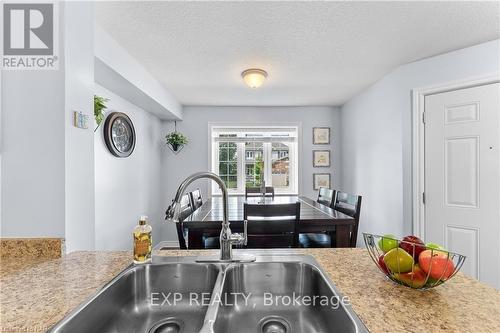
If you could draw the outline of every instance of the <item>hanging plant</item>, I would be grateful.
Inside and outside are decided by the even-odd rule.
[[[188,144],[188,140],[186,136],[183,134],[177,131],[176,122],[175,120],[174,125],[174,131],[166,135],[165,138],[167,146],[176,154],[181,151],[183,147],[187,144]]]
[[[94,95],[94,117],[97,124],[97,126],[94,131],[95,132],[98,128],[101,123],[104,119],[104,110],[108,108],[107,107],[105,103],[109,101],[109,99],[100,96]]]

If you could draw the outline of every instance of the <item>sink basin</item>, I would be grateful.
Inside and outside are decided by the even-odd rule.
[[[208,306],[201,303],[190,304],[189,293],[211,293],[219,273],[219,268],[214,265],[190,263],[132,266],[120,274],[99,293],[79,310],[48,332],[90,333],[88,332],[103,333],[145,332],[158,333],[197,332],[201,329]],[[174,294],[178,299],[174,306]]]
[[[128,267],[91,298],[72,312],[47,332],[54,333],[70,332],[120,333],[224,333],[228,332],[275,333],[368,332],[349,305],[341,302],[342,296],[322,270],[313,257],[280,250],[265,251],[253,250],[243,250],[257,257],[254,263],[203,263],[201,257],[153,257],[153,263]]]
[[[272,333],[298,332],[302,333],[339,332],[356,332],[356,325],[345,309],[341,306],[336,294],[318,269],[308,263],[256,263],[235,265],[227,270],[222,291],[223,299],[229,299],[229,305],[222,305],[219,310],[215,322],[214,329],[215,333],[243,332]],[[233,295],[243,295],[237,298]]]

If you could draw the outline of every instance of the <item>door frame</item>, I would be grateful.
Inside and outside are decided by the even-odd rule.
[[[424,122],[425,102],[425,97],[429,95],[495,83],[500,83],[500,73],[495,73],[484,76],[468,78],[435,85],[411,89],[412,103],[412,200],[412,210],[413,234],[425,240],[426,239],[425,228],[425,207],[423,195],[425,191],[425,126]]]

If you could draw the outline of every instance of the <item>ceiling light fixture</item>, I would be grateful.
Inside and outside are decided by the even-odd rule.
[[[261,86],[267,77],[268,76],[267,72],[261,69],[247,69],[241,73],[241,75],[245,83],[251,88],[257,88]]]

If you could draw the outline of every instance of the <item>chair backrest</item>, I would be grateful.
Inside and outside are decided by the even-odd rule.
[[[335,191],[331,189],[324,187],[320,187],[319,189],[317,201],[318,203],[331,207],[334,200],[335,195]]]
[[[260,187],[246,187],[245,192],[245,196],[247,197],[252,196],[256,196],[261,195],[261,191]],[[270,186],[266,186],[265,189],[265,195],[268,196],[274,197],[275,195],[274,187]]]
[[[198,208],[202,206],[203,202],[201,193],[200,189],[197,189],[197,190],[190,192],[191,206],[192,204],[193,210],[194,211],[198,209]]]
[[[297,225],[300,218],[300,202],[286,204],[244,204],[244,219],[248,221],[248,243],[247,247],[253,248],[297,247],[298,237],[296,231]]]
[[[180,204],[181,209],[180,207],[179,221],[183,221],[190,215],[191,215],[194,210],[193,209],[191,201],[190,196],[189,194],[186,194],[182,196]]]
[[[361,206],[362,196],[350,194],[344,192],[336,191],[336,195],[334,203],[334,209],[352,217],[355,219],[355,224],[352,230],[350,240],[350,247],[355,247],[356,246],[359,221]]]
[[[187,247],[184,233],[183,222],[193,211],[191,200],[189,194],[185,194],[181,199],[180,206],[179,223],[176,223],[177,234],[178,238],[179,244],[180,249],[187,249]]]

